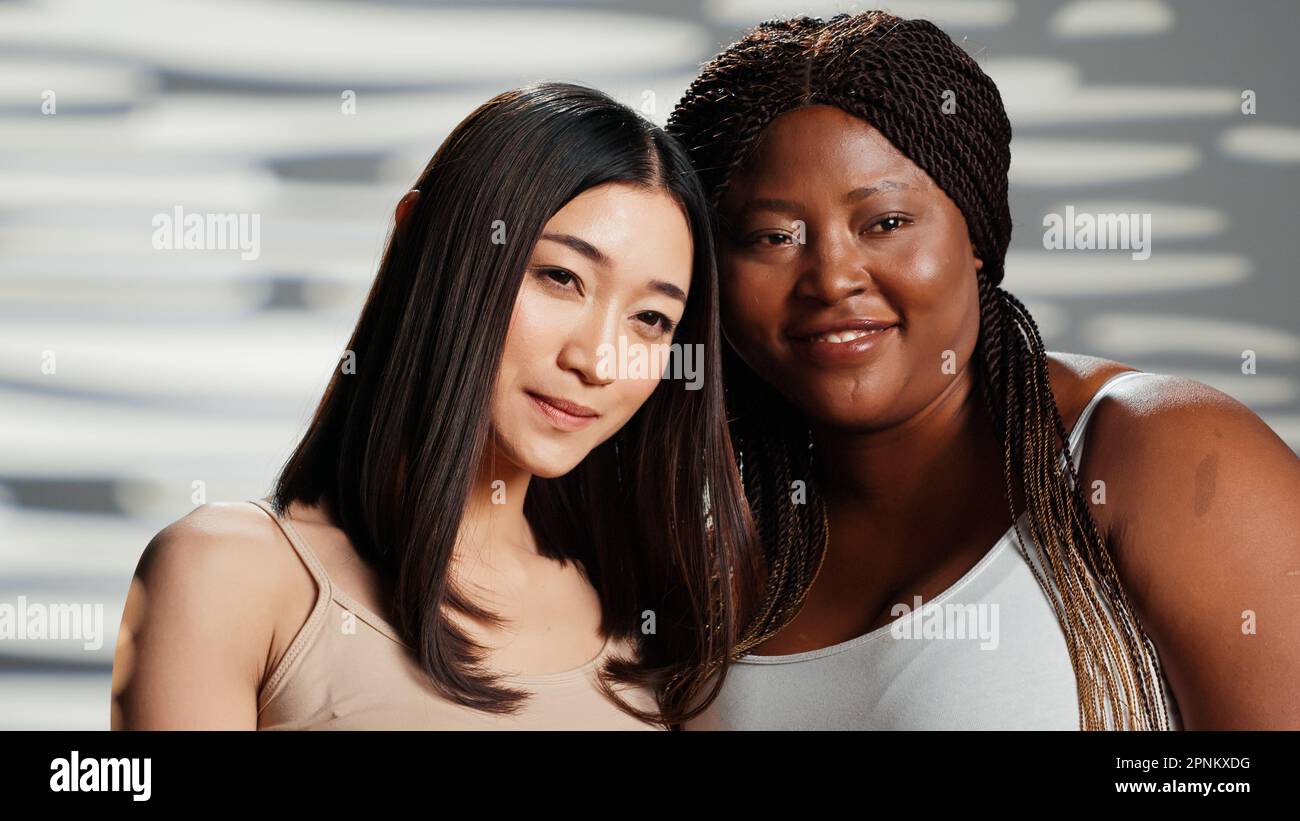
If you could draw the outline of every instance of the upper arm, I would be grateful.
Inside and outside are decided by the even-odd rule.
[[[1088,473],[1106,482],[1108,541],[1138,618],[1156,646],[1187,729],[1300,729],[1300,459],[1257,415],[1223,393],[1188,379],[1143,379],[1120,391],[1104,412],[1100,406],[1089,439],[1096,437],[1104,452]]]
[[[274,600],[266,574],[254,571],[255,544],[221,523],[219,515],[206,506],[158,532],[144,551],[129,590],[114,659],[112,729],[256,729],[256,694],[262,677],[273,630],[268,603]]]

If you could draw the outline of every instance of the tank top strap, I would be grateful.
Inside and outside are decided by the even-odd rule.
[[[277,695],[288,675],[325,626],[330,602],[333,595],[333,588],[322,564],[290,521],[278,514],[267,498],[248,500],[265,512],[279,528],[310,573],[317,586],[317,598],[307,620],[294,637],[281,658],[258,689],[257,709],[259,716],[273,697]]]
[[[1080,465],[1087,426],[1097,406],[1104,397],[1119,383],[1133,378],[1156,375],[1149,372],[1137,371],[1125,371],[1111,377],[1103,383],[1090,399],[1081,412],[1070,434],[1069,449],[1076,471]],[[1063,454],[1061,463],[1065,463]]]
[[[322,564],[302,536],[287,518],[277,514],[269,499],[259,498],[250,501],[264,511],[276,523],[312,576],[324,600],[329,600],[336,592]]]
[[[332,600],[389,639],[404,646],[410,647],[394,627],[357,599],[332,583],[324,567],[305,539],[288,518],[277,514],[268,498],[249,500],[269,515],[280,528],[301,560],[308,569],[319,590],[317,605],[313,610],[312,619],[317,617],[318,611],[322,619],[328,602]]]

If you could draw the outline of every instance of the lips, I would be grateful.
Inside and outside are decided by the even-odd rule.
[[[788,333],[794,350],[813,365],[829,367],[861,365],[886,340],[892,337],[899,327],[894,321],[865,318],[851,318],[797,326]]]
[[[861,318],[856,318],[799,326],[789,331],[789,336],[797,340],[839,343],[861,338],[871,332],[882,331],[895,326],[896,322],[884,320]]]
[[[580,430],[593,422],[600,415],[594,409],[562,398],[550,396],[529,391],[525,391],[533,405],[559,429],[567,431]]]

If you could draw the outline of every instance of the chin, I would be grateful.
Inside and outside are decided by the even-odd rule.
[[[865,432],[878,428],[888,412],[884,404],[875,400],[852,400],[847,390],[831,391],[824,390],[811,390],[795,405],[803,415],[818,425],[847,432]]]
[[[552,465],[539,466],[530,471],[535,477],[545,479],[553,479],[561,477],[569,473],[579,464],[581,460],[577,462],[567,463],[562,466]]]
[[[572,471],[587,456],[587,451],[579,452],[534,452],[522,454],[518,464],[534,476],[547,479],[560,477]]]

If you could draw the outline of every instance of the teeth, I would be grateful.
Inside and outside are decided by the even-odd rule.
[[[852,330],[843,332],[836,332],[820,335],[814,338],[817,341],[822,341],[834,343],[841,343],[855,340],[868,335],[869,331],[861,330]]]

